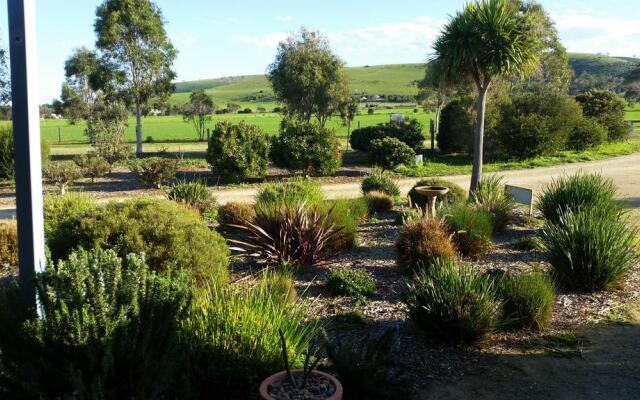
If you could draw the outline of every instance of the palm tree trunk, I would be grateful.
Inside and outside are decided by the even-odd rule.
[[[480,181],[481,181],[483,173],[484,143],[485,117],[486,111],[487,95],[489,88],[487,84],[487,87],[479,88],[479,94],[477,102],[477,118],[475,132],[473,166],[470,189],[469,195],[471,196],[477,189]]]
[[[136,104],[136,153],[138,157],[142,156],[143,152],[142,145],[142,111],[141,106],[138,101]]]

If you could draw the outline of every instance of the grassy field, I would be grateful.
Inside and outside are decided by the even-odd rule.
[[[154,142],[182,142],[195,140],[197,135],[192,125],[184,122],[181,116],[163,116],[161,117],[148,117],[143,119],[143,135],[145,139],[150,136]],[[58,128],[61,132],[62,144],[86,143],[85,128],[85,123],[79,123],[71,126],[66,120],[47,120],[42,122],[41,127],[42,136],[53,145],[58,144]],[[216,122],[226,120],[236,124],[243,120],[248,123],[258,125],[266,132],[273,135],[277,134],[282,117],[281,114],[269,113],[261,114],[235,114],[217,115],[213,117],[213,121],[209,126],[214,127]],[[361,112],[352,123],[352,129],[357,128],[359,123],[361,127],[374,125],[389,121],[391,113],[402,113],[412,118],[416,118],[427,126],[432,115],[427,113],[420,109],[418,113],[414,113],[414,109],[397,109],[393,110],[381,109],[371,116]],[[333,118],[327,125],[336,130],[339,136],[347,136],[347,129],[339,118]],[[131,118],[125,136],[128,141],[135,141],[135,119]]]

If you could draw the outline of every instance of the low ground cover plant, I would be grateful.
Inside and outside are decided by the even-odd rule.
[[[155,157],[133,161],[129,163],[129,168],[137,177],[141,182],[151,187],[157,188],[161,188],[164,182],[175,178],[179,163],[177,159],[171,159]]]
[[[427,186],[440,186],[448,188],[450,192],[442,197],[439,197],[439,201],[445,204],[454,203],[465,202],[468,196],[467,191],[457,184],[449,181],[438,178],[429,178],[425,179],[422,179],[416,183],[409,193],[409,197],[411,201],[412,206],[424,208],[427,206],[427,199],[417,193],[415,189],[416,187]]]
[[[631,267],[638,261],[637,232],[629,226],[623,211],[591,206],[561,213],[557,223],[548,222],[542,231],[541,237],[547,258],[551,265],[554,277],[561,286],[575,290],[592,291],[605,290],[619,284]]]
[[[397,264],[403,270],[409,272],[417,271],[423,268],[430,268],[441,260],[447,261],[455,259],[457,255],[456,250],[451,240],[451,235],[438,219],[428,218],[418,218],[417,220],[406,223],[400,230],[398,239],[396,244],[397,258]]]
[[[548,327],[552,315],[555,295],[553,282],[547,274],[535,272],[516,274],[508,274],[500,278],[497,286],[498,296],[502,303],[503,314],[500,325],[506,328],[544,330]]]
[[[390,174],[383,172],[380,170],[374,170],[373,172],[366,176],[362,182],[361,187],[363,193],[366,194],[373,191],[383,192],[390,196],[400,196],[400,189],[397,183],[393,179]]]
[[[564,176],[554,180],[544,188],[536,206],[546,220],[552,223],[558,223],[561,215],[565,213],[569,210],[578,211],[583,208],[589,208],[593,207],[598,208],[615,209],[620,207],[615,200],[617,189],[613,182],[599,174],[589,174],[580,172],[572,175]]]
[[[200,219],[197,213],[168,200],[146,199],[137,199],[91,207],[86,205],[82,200],[74,200],[66,201],[64,199],[48,207],[47,218],[51,218],[47,223],[50,234],[47,239],[53,260],[65,259],[76,247],[92,248],[96,246],[115,250],[122,258],[131,253],[144,253],[148,264],[154,271],[162,271],[168,269],[189,270],[197,281],[226,281],[228,273],[228,248],[223,238],[217,233],[209,229]],[[77,214],[56,207],[66,202],[75,204]]]
[[[450,343],[470,344],[482,339],[490,332],[495,329],[500,313],[500,305],[495,299],[495,290],[493,282],[490,277],[464,265],[458,265],[453,261],[445,261],[431,268],[420,270],[408,285],[404,301],[408,309],[410,319],[419,327],[435,338]]]
[[[141,256],[131,255],[121,260],[114,251],[96,249],[90,252],[82,250],[72,254],[69,259],[48,267],[44,273],[38,275],[36,287],[40,304],[47,318],[39,318],[34,311],[25,305],[17,287],[4,287],[0,293],[0,367],[5,394],[10,398],[95,398],[98,393],[104,398],[155,398],[169,396],[180,372],[178,338],[180,321],[186,311],[189,295],[188,278],[180,273],[153,273]]]
[[[377,289],[376,280],[363,269],[347,268],[339,268],[331,272],[327,281],[326,286],[329,291],[336,295],[353,296],[359,298],[364,298],[374,295]]]
[[[393,198],[384,192],[372,191],[365,194],[365,198],[368,204],[369,212],[372,213],[382,213],[389,212],[393,209],[394,203]]]
[[[448,230],[451,234],[456,247],[461,254],[466,257],[476,257],[488,251],[491,247],[491,240],[493,233],[493,215],[487,211],[464,203],[451,204],[442,209],[440,213]]]
[[[188,388],[196,398],[239,399],[254,397],[261,380],[283,367],[279,331],[283,332],[287,346],[289,359],[295,367],[299,367],[304,353],[312,339],[318,335],[320,326],[317,321],[306,321],[308,304],[295,299],[295,290],[289,279],[274,276],[275,272],[267,272],[259,278],[256,285],[241,284],[222,288],[215,286],[204,288],[196,293],[188,318],[183,325],[182,340],[188,353]]]

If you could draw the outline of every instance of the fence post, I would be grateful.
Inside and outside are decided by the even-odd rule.
[[[431,150],[432,152],[435,151],[435,124],[433,119],[430,119],[430,127],[431,145]]]
[[[61,127],[58,127],[58,143],[62,143],[61,136]]]

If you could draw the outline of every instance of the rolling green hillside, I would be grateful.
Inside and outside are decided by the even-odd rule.
[[[245,107],[255,108],[260,106],[269,109],[276,106],[274,95],[268,81],[264,75],[250,75],[176,83],[176,89],[177,93],[172,96],[172,104],[178,104],[187,103],[190,92],[195,89],[204,89],[214,98],[215,103],[223,106],[230,102],[236,102]],[[351,91],[353,95],[365,95],[369,96],[378,95],[413,96],[417,94],[415,83],[423,77],[424,71],[424,64],[397,64],[391,65],[356,67],[346,68],[351,81]],[[570,64],[576,72],[576,77],[586,72],[592,75],[622,77],[640,64],[640,59],[590,54],[570,53]]]

